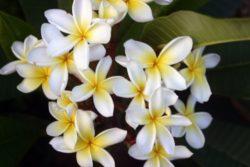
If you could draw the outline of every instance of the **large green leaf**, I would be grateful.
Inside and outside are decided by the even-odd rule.
[[[142,40],[155,47],[165,44],[174,38],[178,36],[188,35],[192,37],[194,41],[195,47],[201,46],[205,46],[223,43],[229,42],[238,41],[250,40],[250,19],[246,18],[221,19],[218,19],[207,16],[189,11],[181,11],[172,14],[168,16],[159,18],[149,23],[145,26],[144,31],[142,35]]]
[[[250,146],[250,131],[248,127],[237,125],[230,123],[217,121],[213,121],[211,126],[206,132],[206,147],[199,151],[194,154],[194,157],[201,166],[206,167],[219,167],[223,166],[232,167],[245,167],[250,165],[250,156],[249,152]]]
[[[23,41],[26,36],[30,34],[35,34],[33,28],[29,25],[25,23],[21,20],[14,17],[6,14],[2,12],[0,12],[0,67],[1,67],[9,62],[16,59],[14,55],[12,53],[10,48],[13,42],[17,40]],[[0,76],[0,100],[9,99],[21,94],[16,90],[16,85],[17,85],[19,81],[17,76]]]
[[[19,0],[20,3],[26,18],[31,24],[35,26],[38,31],[40,31],[40,27],[42,23],[44,23],[46,20],[44,16],[44,11],[52,8],[56,8],[57,4],[56,1],[50,0],[41,0],[37,1],[31,0]]]
[[[43,135],[43,132],[45,127],[43,123],[38,119],[32,117],[24,116],[26,117],[21,116],[23,117],[0,117],[0,148],[1,146],[0,153],[0,166],[7,167],[13,167],[18,166],[18,164],[25,154],[29,149],[36,141],[37,139]]]

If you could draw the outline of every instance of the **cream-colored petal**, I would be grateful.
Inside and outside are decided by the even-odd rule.
[[[177,146],[176,145],[174,154],[170,156],[170,160],[175,160],[189,158],[194,154],[186,147],[184,146]]]
[[[127,58],[135,61],[141,64],[141,66],[145,68],[151,66],[157,58],[155,53],[153,49],[148,45],[142,42],[133,40],[132,38],[124,43],[125,51]]]
[[[96,91],[93,96],[93,99],[95,107],[100,114],[105,117],[111,117],[113,116],[114,108],[114,104],[112,98],[108,92],[104,90],[101,89],[101,90]]]
[[[49,106],[48,104],[50,114],[56,119],[59,120],[63,121],[65,117],[64,111],[65,111],[64,109],[60,107],[57,103],[53,102],[49,102]]]
[[[18,60],[17,61],[13,61],[7,64],[0,69],[0,74],[3,75],[8,75],[14,73],[16,70],[16,66],[22,62]]]
[[[92,25],[86,34],[86,38],[89,43],[98,44],[106,44],[110,41],[111,37],[111,26],[109,24],[102,22],[98,22],[100,23],[96,23]]]
[[[100,163],[102,166],[107,167],[115,167],[115,162],[112,156],[105,150],[99,147],[94,147],[96,146],[92,147],[91,148],[91,154],[93,158],[93,160],[94,160]]]
[[[100,147],[103,148],[116,144],[121,142],[125,139],[127,135],[127,131],[117,128],[111,128],[113,129],[109,129],[102,132],[95,137],[95,139],[94,143]]]
[[[65,130],[64,134],[63,138],[64,136],[64,141],[67,146],[72,149],[75,147],[77,140],[77,132],[74,126],[75,125],[70,125],[66,131]]]
[[[89,139],[93,138],[95,134],[95,130],[94,127],[93,122],[89,114],[88,113],[83,111],[79,111],[78,113],[77,111],[76,118],[76,128],[79,135],[82,139]]]
[[[93,44],[95,45],[90,45],[89,56],[90,56],[89,58],[90,62],[95,61],[102,59],[105,55],[106,54],[106,50],[104,46],[99,44]]]
[[[163,147],[167,153],[172,154],[174,153],[175,143],[175,142],[172,135],[169,131],[168,128],[163,126],[159,124],[158,123],[156,127],[157,133],[157,138],[158,138],[160,143]]]
[[[170,65],[178,63],[183,60],[188,56],[191,51],[193,44],[193,42],[191,38],[187,36],[182,36],[184,37],[178,37],[174,39],[165,46],[162,50],[159,56],[159,58],[158,60],[160,64],[165,65]]]
[[[148,159],[145,163],[143,167],[161,167],[160,164],[159,158],[157,157],[153,157],[155,158]]]
[[[146,94],[149,98],[154,92],[154,91],[160,87],[161,87],[161,75],[159,70],[157,69],[159,68],[148,68],[147,70],[146,68],[147,80],[146,85],[144,90],[144,94]]]
[[[154,124],[147,124],[149,125],[145,125],[139,132],[136,138],[136,142],[140,150],[142,150],[142,152],[147,153],[151,152],[153,148],[156,138],[156,128]]]
[[[111,5],[114,6],[119,13],[122,13],[127,11],[127,7],[126,3],[122,0],[108,0]]]
[[[183,114],[185,112],[186,108],[185,104],[179,99],[178,99],[174,105],[174,107],[179,113]]]
[[[29,35],[29,36],[25,38],[24,45],[24,50],[27,55],[29,51],[34,48],[37,43],[38,43],[38,39],[34,36],[33,35]]]
[[[135,144],[131,146],[128,151],[128,154],[132,157],[138,160],[146,160],[150,158],[151,158],[150,154],[146,154],[141,151],[138,147],[137,144]]]
[[[96,81],[99,82],[105,80],[112,64],[112,60],[110,56],[105,56],[107,57],[102,58],[97,65],[96,70]]]
[[[101,87],[109,93],[111,94],[115,93],[113,91],[113,87],[115,83],[117,77],[115,76],[113,77],[111,77],[104,80],[101,84],[102,86]]]
[[[43,80],[39,79],[24,79],[17,87],[18,90],[24,93],[29,93],[35,90],[42,84]]]
[[[131,82],[124,78],[120,76],[119,76],[115,78],[113,88],[114,94],[117,96],[126,98],[130,98],[134,97],[137,93],[137,89],[136,88]]]
[[[198,76],[200,77],[196,77],[191,87],[191,92],[192,94],[200,103],[207,102],[212,94],[209,84],[205,76]]]
[[[211,123],[213,119],[211,115],[209,113],[205,112],[198,112],[191,115],[191,120],[201,129],[206,129]]]
[[[58,121],[54,121],[56,122],[53,122],[47,126],[46,131],[49,136],[55,136],[53,137],[59,136],[64,133],[67,128],[68,128],[69,124],[68,124],[64,122]]]
[[[99,9],[99,17],[105,19],[114,19],[114,20],[118,17],[119,13],[118,12],[108,1],[104,0],[102,1],[101,1]]]
[[[187,87],[189,87],[193,82],[195,77],[194,73],[191,72],[190,69],[186,68],[184,70],[183,68],[180,72],[180,73],[184,78],[186,82]]]
[[[135,0],[137,1],[132,0],[134,1],[129,1],[128,6],[128,12],[131,18],[137,22],[147,22],[153,20],[153,16],[152,11],[149,5],[148,5],[144,2],[140,0]]]
[[[186,117],[181,115],[171,115],[170,117],[168,116],[164,116],[160,119],[163,119],[161,120],[164,125],[167,126],[188,126],[192,124],[191,120],[188,120],[190,119]]]
[[[56,137],[52,139],[49,143],[56,151],[64,153],[74,153],[75,151],[74,149],[70,149],[69,146],[68,148],[64,141],[63,137]]]
[[[174,167],[174,165],[170,162],[171,161],[166,158],[162,157],[160,159],[159,157],[160,163],[160,167]]]
[[[185,127],[176,126],[172,126],[174,127],[171,127],[171,133],[173,136],[174,137],[179,138],[184,136],[185,134]]]
[[[63,36],[63,35],[56,26],[52,25],[53,24],[44,23],[43,25],[42,23],[41,30],[41,35],[44,42],[48,45],[53,39],[62,38]]]
[[[89,147],[86,148],[81,150],[77,152],[76,156],[77,158],[77,163],[82,167],[93,167],[93,162],[90,149]]]
[[[115,59],[115,61],[119,64],[124,67],[126,67],[129,61],[127,57],[125,56],[116,56]]]
[[[71,99],[75,102],[79,102],[84,101],[91,97],[92,96],[94,91],[95,91],[92,86],[93,85],[91,85],[87,83],[85,84],[83,84],[79,86],[74,87],[72,91],[72,95]]]
[[[133,84],[136,85],[137,89],[140,89],[142,91],[141,89],[144,89],[147,79],[146,81],[146,75],[142,67],[134,61],[130,61],[127,65],[127,69],[129,77]]]
[[[95,72],[91,69],[89,68],[84,70],[81,72],[81,76],[85,79],[84,80],[92,84],[95,84]]]
[[[202,132],[199,128],[199,127],[194,124],[186,128],[186,135],[185,137],[188,144],[192,147],[196,149],[200,149],[200,148],[204,147],[205,142],[205,138]]]
[[[50,85],[48,81],[47,81],[43,83],[42,86],[43,91],[46,97],[52,100],[56,100],[58,97],[51,89]]]
[[[87,41],[82,41],[78,43],[75,47],[73,52],[74,56],[73,55],[74,63],[79,70],[84,70],[88,68],[89,66],[90,57],[89,44],[88,45]]]
[[[149,115],[149,111],[146,109],[145,108],[145,107],[140,104],[133,104],[135,105],[130,105],[126,111],[126,118],[127,118],[126,120],[129,125],[131,121],[132,122],[139,125],[144,125],[149,123],[148,119]],[[133,102],[132,100],[131,104]],[[130,120],[129,122],[127,121]]]
[[[42,68],[36,66],[31,64],[19,64],[16,66],[16,70],[19,75],[24,78],[40,78],[44,77],[44,73],[42,72]]]
[[[24,59],[26,58],[24,57],[23,57],[25,53],[24,52],[24,44],[23,43],[19,41],[15,41],[11,46],[11,49],[13,53],[17,58],[21,60]]]
[[[49,22],[50,23],[54,25],[59,29],[65,33],[70,34],[74,34],[76,31],[76,29],[72,15],[69,14],[63,10],[59,9],[51,9],[44,12],[45,16]]]

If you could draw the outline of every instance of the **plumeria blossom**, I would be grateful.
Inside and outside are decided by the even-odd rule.
[[[92,0],[93,5],[95,10],[99,9],[99,12],[105,13],[110,16],[113,15],[119,15],[123,17],[119,17],[117,18],[123,19],[126,14],[128,13],[132,19],[136,21],[137,22],[147,22],[153,20],[153,15],[150,7],[147,3],[152,1],[150,0],[107,0],[100,0],[102,1],[96,0]],[[102,3],[106,3],[107,2],[111,5],[113,9],[109,8],[105,8],[101,7]],[[114,8],[116,11],[116,12],[113,10]]]
[[[71,91],[64,91],[62,92],[60,97],[58,97],[57,102],[58,105],[62,108],[68,111],[69,112],[71,112],[69,111],[73,109],[72,108],[76,110],[78,108],[77,104],[73,101],[72,101],[71,97],[72,95]]]
[[[73,59],[76,66],[81,70],[88,68],[90,59],[89,44],[105,44],[109,42],[111,37],[111,29],[110,25],[104,22],[93,22],[91,0],[74,0],[73,4],[72,9],[73,16],[60,9],[53,9],[45,11],[45,15],[49,22],[50,23],[56,26],[59,30],[68,35],[66,36],[58,36],[58,34],[54,34],[53,39],[48,46],[48,54],[53,57],[57,57],[62,55],[68,52],[73,48]]]
[[[37,66],[41,66],[50,67],[52,68],[51,76],[49,82],[53,92],[59,96],[61,93],[66,87],[68,82],[68,78],[69,74],[72,74],[79,78],[80,78],[80,76],[79,71],[75,65],[75,63],[73,60],[73,54],[72,52],[68,52],[63,54],[56,57],[54,57],[50,56],[47,52],[47,47],[54,38],[55,35],[62,38],[63,36],[61,32],[54,26],[50,24],[43,24],[41,28],[41,32],[43,40],[46,45],[41,47],[38,47],[32,50],[29,54],[28,58],[30,62],[36,64]],[[94,61],[104,57],[104,56],[106,52],[105,48],[101,45],[96,45],[91,47],[90,46],[90,51],[91,57],[90,61]]]
[[[115,95],[120,97],[127,98],[133,98],[129,105],[128,109],[125,111],[127,111],[132,107],[135,105],[138,106],[145,107],[145,100],[149,99],[149,98],[152,94],[154,90],[152,86],[148,84],[147,83],[147,78],[145,72],[144,72],[142,67],[135,62],[134,61],[130,61],[127,65],[127,70],[129,77],[131,81],[128,81],[126,78],[119,76],[116,77],[115,82],[113,86],[113,90]],[[134,124],[131,119],[132,116],[131,116],[129,112],[126,112],[126,121],[131,127],[136,128],[137,128],[138,124]]]
[[[40,67],[30,64],[20,64],[16,66],[17,73],[22,77],[25,79],[17,86],[17,88],[18,90],[24,93],[28,93],[32,92],[38,88],[38,87],[42,86],[43,91],[47,98],[52,99],[56,99],[57,97],[51,89],[49,82],[49,79],[51,75],[51,68],[49,67]]]
[[[136,143],[138,147],[143,151],[141,152],[147,153],[151,152],[156,141],[157,138],[160,143],[169,154],[174,154],[175,143],[173,137],[169,131],[167,127],[174,126],[187,126],[191,125],[190,120],[183,116],[177,115],[171,115],[168,106],[172,105],[176,102],[178,97],[174,92],[169,90],[165,88],[158,88],[151,97],[149,103],[149,109],[146,109],[139,106],[132,108],[128,111],[133,113],[131,115],[134,122],[140,125],[143,125],[143,127],[138,134],[136,138]],[[168,115],[165,114],[167,110]]]
[[[51,102],[49,104],[49,110],[50,114],[58,121],[53,122],[47,126],[47,127],[46,131],[48,135],[55,137],[59,136],[63,134],[63,138],[65,143],[68,147],[73,149],[74,148],[77,141],[77,133],[75,123],[76,116],[77,112],[85,112],[90,115],[91,119],[94,120],[97,116],[94,112],[90,111],[87,111],[77,110],[73,108],[71,108],[71,111],[68,111],[60,107],[57,103]]]
[[[169,153],[165,151],[164,147],[158,143],[157,142],[154,146],[153,150],[149,153],[146,153],[146,154],[142,152],[141,151],[136,144],[132,145],[129,150],[129,155],[134,158],[140,160],[146,160],[144,167],[174,167],[174,166],[171,162],[171,161],[181,159],[189,158],[191,157],[193,153],[187,148],[184,146],[175,146],[173,154],[169,154]]]
[[[58,137],[53,139],[50,143],[54,149],[60,152],[67,153],[72,153],[77,152],[76,156],[78,164],[83,167],[92,167],[93,165],[93,160],[98,162],[104,166],[105,167],[115,167],[115,163],[113,158],[112,157],[104,148],[122,142],[125,138],[127,134],[128,133],[124,130],[116,128],[109,129],[102,132],[95,136],[95,132],[93,123],[89,115],[85,112],[78,112],[76,117],[76,121],[77,129],[79,136],[77,143],[74,149],[69,148],[65,143],[62,137]]]
[[[84,101],[88,99],[92,96],[93,96],[94,105],[100,114],[106,117],[110,117],[113,116],[114,106],[114,104],[111,96],[109,95],[113,93],[112,88],[114,80],[114,77],[106,78],[110,68],[112,64],[112,60],[110,56],[106,57],[102,58],[99,62],[96,68],[96,71],[94,72],[89,68],[83,71],[82,74],[83,78],[85,79],[85,83],[79,86],[74,87],[72,91],[72,100],[76,102],[79,102]]]
[[[202,55],[205,48],[203,47],[204,48],[199,48],[195,50],[186,58],[184,62],[187,66],[188,67],[184,69],[180,72],[185,78],[189,87],[191,84],[191,92],[193,96],[197,98],[198,101],[202,103],[208,101],[212,93],[208,82],[206,78],[206,68],[210,69],[216,67],[220,61],[220,57],[218,54],[210,53],[212,54],[207,54],[203,56]]]
[[[0,69],[0,74],[3,75],[8,75],[13,73],[16,71],[16,67],[19,63],[20,64],[28,63],[27,56],[28,58],[28,53],[34,48],[40,45],[41,43],[37,38],[32,35],[31,35],[27,37],[26,37],[24,41],[25,42],[16,41],[12,44],[11,49],[13,53],[18,60],[13,61],[9,63]]]
[[[189,145],[194,148],[198,149],[203,147],[205,143],[205,138],[201,130],[201,129],[205,129],[211,124],[212,118],[212,117],[209,113],[205,112],[195,112],[195,108],[196,100],[192,95],[188,99],[186,107],[184,104],[181,100],[178,100],[176,104],[174,106],[177,111],[182,115],[190,119],[192,123],[193,124],[187,127],[172,127],[172,134],[176,137],[181,137],[185,135],[186,140]]]
[[[152,48],[148,45],[142,42],[137,41],[133,40],[129,40],[124,44],[126,56],[126,58],[122,56],[117,56],[116,60],[120,65],[126,66],[128,60],[133,60],[142,65],[142,67],[146,69],[147,76],[149,81],[153,87],[157,88],[161,86],[161,80],[162,78],[166,87],[170,89],[177,90],[182,90],[186,89],[186,81],[176,69],[170,66],[180,62],[188,56],[191,51],[193,42],[191,38],[186,36],[178,37],[174,39],[165,46],[160,53],[158,57]]]

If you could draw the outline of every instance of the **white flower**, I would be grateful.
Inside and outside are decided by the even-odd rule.
[[[24,79],[17,87],[18,90],[24,93],[28,93],[32,92],[42,85],[42,87],[43,91],[47,98],[52,99],[56,99],[57,97],[53,92],[49,84],[49,79],[51,75],[51,68],[47,67],[40,67],[30,64],[18,64],[16,67],[17,72],[20,76],[24,78]]]
[[[200,102],[202,103],[208,101],[212,93],[208,82],[206,78],[206,68],[210,69],[211,68],[215,68],[213,67],[217,66],[220,61],[220,57],[218,54],[210,53],[212,54],[207,54],[202,57],[203,52],[205,48],[199,48],[195,50],[184,60],[184,62],[187,66],[188,67],[182,70],[181,69],[181,73],[186,80],[189,86],[191,85],[191,92],[194,97]]]
[[[114,94],[117,96],[127,98],[132,98],[134,99],[130,102],[129,106],[126,111],[126,122],[133,128],[137,128],[138,124],[134,124],[131,119],[130,113],[128,112],[127,111],[132,107],[135,105],[138,106],[145,107],[145,100],[149,99],[150,95],[151,96],[155,89],[153,88],[151,84],[148,84],[145,72],[143,70],[136,62],[132,61],[131,61],[127,63],[127,70],[129,77],[131,81],[129,81],[123,77],[119,76],[115,78],[115,81],[113,87]]]
[[[79,135],[79,139],[74,149],[70,149],[67,145],[65,145],[63,138],[59,137],[53,139],[50,143],[54,149],[60,152],[67,153],[72,153],[77,152],[76,156],[78,164],[83,167],[92,167],[93,165],[93,160],[98,162],[104,166],[105,167],[115,167],[115,163],[112,157],[104,148],[122,142],[125,138],[127,134],[127,132],[123,130],[116,128],[109,129],[102,132],[95,136],[95,132],[92,120],[91,120],[89,115],[85,112],[78,112],[77,115],[76,120],[77,130]]]
[[[48,54],[54,57],[60,56],[68,52],[73,48],[73,56],[74,62],[77,67],[82,70],[88,68],[89,62],[91,56],[89,52],[89,44],[105,44],[109,42],[111,37],[111,28],[109,24],[102,22],[98,22],[92,23],[92,6],[90,0],[74,0],[73,4],[72,9],[73,16],[60,9],[53,9],[45,11],[45,15],[49,22],[54,25],[60,30],[68,35],[65,37],[61,37],[56,34],[53,38],[53,40],[49,43],[48,48]]]
[[[50,114],[58,121],[53,122],[47,126],[47,127],[46,131],[48,135],[55,137],[59,136],[63,134],[63,138],[65,143],[68,147],[73,149],[74,148],[77,141],[77,134],[75,122],[77,112],[85,112],[90,115],[91,119],[94,120],[97,116],[94,112],[90,111],[87,111],[77,110],[73,108],[69,112],[57,105],[59,104],[52,102],[50,102],[49,105],[49,110]]]
[[[190,119],[192,123],[193,124],[187,127],[172,127],[172,133],[174,137],[181,137],[185,135],[186,140],[191,147],[198,149],[203,147],[205,143],[205,138],[201,130],[201,129],[205,129],[210,125],[212,120],[212,116],[209,113],[205,112],[195,112],[194,110],[196,101],[194,97],[192,96],[191,95],[188,99],[186,107],[183,102],[179,100],[177,102],[174,106],[179,113],[184,116]]]
[[[161,79],[163,79],[166,87],[170,89],[177,90],[182,90],[186,89],[186,84],[185,80],[178,71],[170,66],[180,62],[186,58],[191,51],[192,47],[192,39],[189,37],[178,37],[170,42],[163,48],[158,57],[152,48],[148,45],[144,43],[137,41],[133,40],[129,40],[124,44],[126,56],[127,58],[120,56],[116,57],[116,61],[121,65],[126,66],[128,60],[133,60],[137,62],[142,65],[142,67],[146,69],[146,74],[147,72],[148,79],[152,86],[158,88],[161,84]]]
[[[144,167],[174,167],[174,165],[169,161],[175,160],[187,158],[191,157],[193,154],[189,149],[184,146],[175,146],[173,154],[170,154],[164,150],[163,146],[158,143],[157,142],[154,146],[153,150],[149,153],[146,154],[140,151],[140,150],[136,144],[132,145],[129,150],[129,155],[134,158],[140,160],[147,160],[144,165]]]
[[[32,48],[37,47],[40,43],[37,38],[31,35],[26,38],[25,37],[24,43],[19,41],[14,42],[11,47],[11,49],[13,53],[16,57],[19,60],[13,61],[11,62],[6,65],[2,68],[0,70],[0,74],[3,75],[8,75],[15,72],[16,70],[16,66],[19,64],[27,63],[28,62],[27,58],[28,54]]]
[[[43,24],[41,30],[41,32],[43,40],[46,45],[42,47],[38,47],[32,50],[29,54],[28,58],[30,62],[36,64],[34,65],[40,66],[51,67],[52,69],[51,76],[49,82],[52,90],[55,94],[59,96],[61,93],[66,87],[67,86],[69,73],[73,74],[79,78],[80,76],[78,69],[77,69],[73,60],[73,53],[65,53],[56,57],[53,57],[47,54],[47,47],[51,41],[55,38],[62,38],[63,36],[59,30],[54,26],[50,24]],[[92,61],[104,57],[105,53],[106,53],[105,48],[101,45],[97,45],[90,47],[91,58],[90,61]]]
[[[78,108],[77,104],[73,101],[71,100],[72,92],[70,91],[64,91],[62,92],[60,97],[58,97],[57,102],[58,105],[62,108],[68,111],[69,112],[73,107],[73,109],[77,109]]]
[[[85,83],[79,86],[74,87],[72,91],[72,100],[76,102],[79,102],[84,101],[88,99],[92,96],[93,96],[94,104],[96,108],[100,114],[106,117],[110,117],[113,116],[114,104],[111,96],[110,95],[112,92],[112,88],[114,80],[114,77],[106,78],[112,63],[112,60],[110,56],[106,57],[102,58],[97,65],[95,73],[90,69],[90,68],[83,71],[82,74],[83,78],[85,79]]]
[[[168,153],[173,154],[174,150],[175,144],[173,137],[169,131],[167,127],[174,126],[187,126],[192,123],[185,117],[178,115],[171,115],[168,106],[175,104],[178,97],[174,92],[169,90],[165,88],[158,88],[154,93],[151,98],[149,102],[149,110],[141,107],[134,107],[130,109],[131,115],[131,119],[136,123],[140,125],[144,125],[138,134],[136,138],[136,143],[138,147],[143,151],[141,152],[147,153],[151,152],[156,141],[157,138],[160,143]],[[164,115],[167,109],[168,111],[168,115]]]

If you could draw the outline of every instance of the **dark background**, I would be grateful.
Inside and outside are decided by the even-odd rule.
[[[60,167],[77,166],[75,154],[64,154],[54,151],[48,142],[52,139],[45,134],[46,126],[53,120],[48,111],[48,101],[40,91],[25,95],[17,92],[14,87],[22,80],[14,74],[6,77],[0,76],[0,116],[0,167],[22,166],[25,167],[45,167],[49,166]],[[237,167],[235,166],[243,167],[250,166],[250,132],[249,128],[250,122],[250,104],[248,100],[245,100],[214,95],[209,102],[198,106],[198,111],[208,111],[214,118],[214,120],[209,128],[204,131],[206,138],[206,144],[204,148],[200,150],[194,150],[190,147],[194,154],[191,159],[175,161],[174,164],[178,167],[186,166],[195,167],[220,167]],[[0,10],[11,15],[27,21],[34,26],[38,35],[40,25],[44,22],[43,11],[49,8],[57,8],[57,0],[0,0]],[[194,11],[217,17],[246,17],[250,15],[250,0],[211,0]],[[126,144],[121,144],[108,148],[115,160],[118,167],[133,167],[142,166],[144,162],[136,161],[128,156]],[[97,131],[114,126],[125,128],[124,119],[124,114],[121,108],[129,103],[123,101],[120,107],[116,108],[115,117],[108,119],[98,119],[97,127]],[[3,58],[3,53],[0,49],[0,65],[2,66],[8,62]],[[132,137],[127,139],[127,143],[132,142],[133,134]],[[177,142],[186,145],[185,141],[177,140]],[[119,38],[113,39],[113,43],[118,42]],[[231,44],[225,44],[224,47],[230,47]],[[89,102],[86,106],[92,106]],[[213,47],[207,49],[212,51]],[[250,49],[250,45],[245,46]]]

